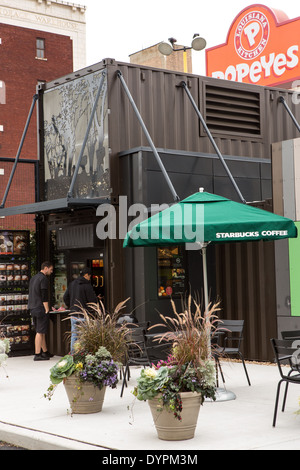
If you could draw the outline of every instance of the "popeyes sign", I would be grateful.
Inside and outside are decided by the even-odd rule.
[[[206,50],[206,76],[234,81],[269,86],[279,86],[280,84],[292,82],[300,78],[300,18],[290,20],[283,12],[261,5],[256,4],[246,8],[236,17],[229,30],[226,43]]]

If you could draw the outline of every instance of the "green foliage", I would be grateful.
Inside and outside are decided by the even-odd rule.
[[[84,365],[81,362],[79,367],[76,367],[76,374],[81,382],[90,382],[101,390],[104,386],[108,386],[112,388],[115,388],[118,382],[118,369],[117,365],[113,360],[109,351],[107,351],[105,347],[100,347],[94,355],[90,354],[85,357]]]
[[[140,400],[148,400],[153,398],[157,396],[157,394],[164,390],[170,381],[169,371],[168,367],[164,366],[157,370],[153,368],[142,369],[140,376],[137,380],[138,384],[133,393]]]
[[[90,382],[101,390],[105,386],[115,388],[118,382],[118,365],[113,361],[112,356],[106,348],[101,346],[96,352],[95,354],[86,354],[82,351],[78,351],[73,355],[69,354],[64,357],[53,366],[50,370],[50,379],[51,383],[44,395],[45,398],[51,400],[57,385],[65,379],[73,374],[76,376],[78,383],[78,390],[81,391],[81,384],[85,382]]]
[[[50,369],[50,379],[52,383],[52,384],[56,385],[63,381],[63,379],[70,376],[75,370],[75,366],[73,358],[74,357],[70,355],[66,355],[57,363]]]

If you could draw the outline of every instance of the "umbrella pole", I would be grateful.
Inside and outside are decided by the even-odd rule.
[[[203,243],[201,250],[202,252],[203,277],[204,289],[205,311],[207,311],[209,303],[208,296],[208,292],[207,269],[207,258],[206,253],[207,247],[207,243]],[[232,392],[223,388],[219,388],[217,385],[216,396],[216,402],[224,401],[228,401],[236,399],[236,395]],[[216,364],[216,380],[218,385],[218,370]],[[211,344],[209,338],[209,344],[210,356],[211,354]],[[205,401],[214,401],[209,399],[205,399]]]
[[[208,306],[208,290],[207,271],[207,262],[206,253],[207,245],[205,242],[202,247],[202,256],[203,274],[204,292],[205,310],[207,310]]]

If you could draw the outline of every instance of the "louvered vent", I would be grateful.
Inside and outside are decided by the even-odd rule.
[[[205,91],[206,101],[206,122],[209,129],[212,132],[249,135],[255,136],[260,135],[261,131],[260,102],[260,93],[251,92],[240,89],[231,89],[206,85]]]

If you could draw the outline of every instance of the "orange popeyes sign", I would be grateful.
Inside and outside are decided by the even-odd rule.
[[[286,14],[280,11],[271,9],[263,5],[255,4],[243,10],[233,22],[229,30],[226,43],[206,50],[206,72],[207,76],[241,82],[269,86],[273,86],[295,81],[300,78],[300,18],[289,20]]]

